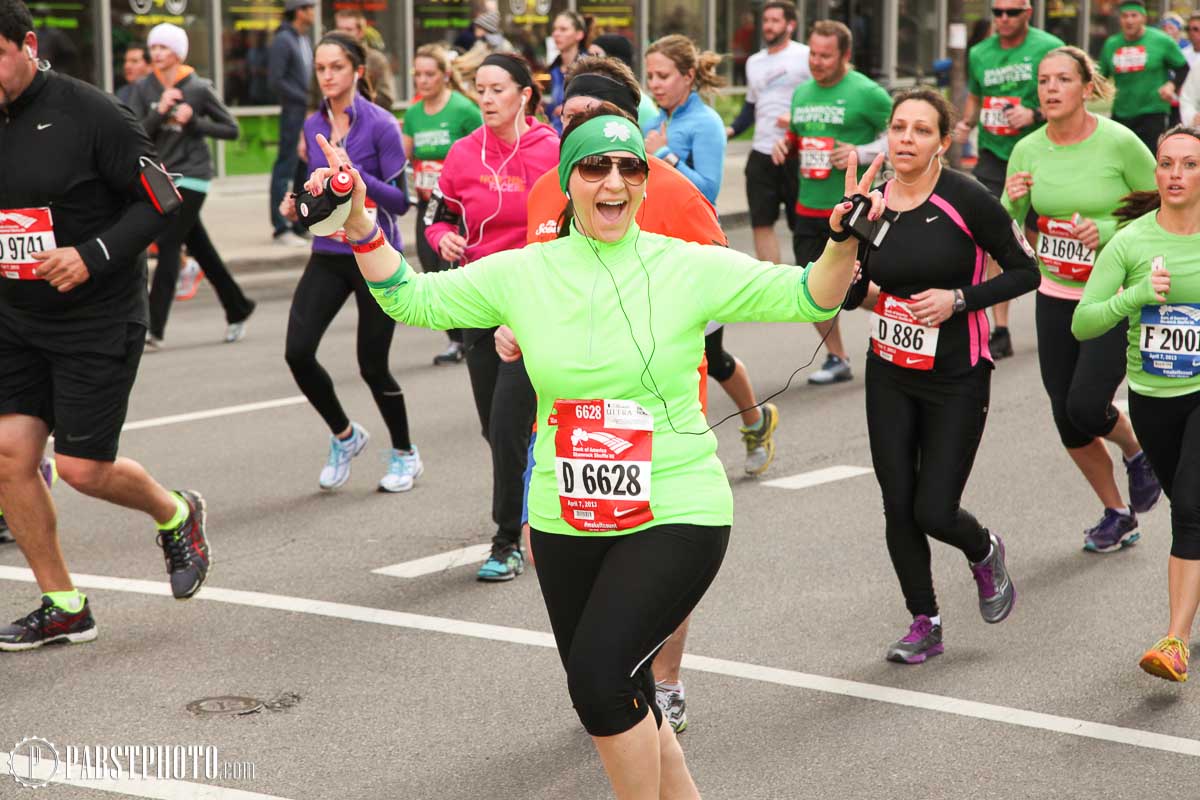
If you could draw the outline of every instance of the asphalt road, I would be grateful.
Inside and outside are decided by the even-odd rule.
[[[101,635],[95,643],[0,657],[0,754],[32,735],[65,746],[184,745],[216,747],[222,762],[252,765],[254,774],[162,784],[131,779],[118,786],[126,795],[145,797],[466,799],[601,798],[609,792],[598,760],[571,707],[533,573],[502,586],[476,583],[472,564],[405,579],[372,570],[488,541],[490,465],[462,366],[432,367],[442,333],[400,328],[391,353],[427,472],[410,494],[378,494],[386,432],[355,366],[353,305],[333,325],[320,352],[350,413],[376,436],[342,491],[324,494],[316,488],[328,441],[316,412],[299,403],[178,421],[162,418],[298,396],[282,355],[291,277],[279,274],[256,277],[249,290],[262,301],[243,343],[222,345],[223,319],[209,291],[174,309],[165,350],[144,359],[128,420],[153,423],[125,433],[121,448],[169,486],[199,488],[208,499],[214,570],[199,597],[184,604],[165,596],[165,572],[150,521],[58,486],[55,493],[65,556],[93,605]],[[1190,685],[1168,685],[1137,670],[1137,656],[1165,632],[1169,514],[1165,502],[1143,518],[1141,544],[1108,557],[1081,552],[1082,532],[1101,510],[1058,442],[1039,380],[1030,297],[1014,309],[1015,355],[995,371],[990,422],[963,504],[1006,539],[1019,600],[1011,618],[994,627],[980,621],[970,572],[959,554],[937,545],[934,565],[946,635],[946,654],[918,668],[886,663],[882,652],[909,624],[884,545],[879,491],[870,473],[791,491],[741,477],[742,448],[735,421],[717,429],[737,508],[731,547],[721,573],[694,616],[686,675],[690,727],[681,739],[697,783],[707,798],[1132,798],[1193,795],[1200,770],[1200,706]],[[779,399],[778,453],[768,480],[839,466],[870,467],[861,378],[829,389],[805,386],[804,371]],[[808,325],[737,325],[726,333],[727,347],[747,364],[761,396],[776,389],[811,356],[817,340]],[[15,619],[37,604],[17,547],[0,545],[0,619]],[[118,785],[94,780],[27,791],[11,782],[0,755],[0,798],[101,798]],[[239,696],[268,700],[290,695],[288,707],[241,716],[196,716],[186,706],[202,697]],[[860,312],[842,319],[860,371],[867,319]],[[715,384],[710,393],[713,419],[733,409]],[[749,247],[748,229],[733,244]]]

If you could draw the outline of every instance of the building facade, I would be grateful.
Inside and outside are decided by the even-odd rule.
[[[267,84],[267,49],[283,15],[284,0],[26,0],[34,16],[43,55],[57,69],[112,91],[123,83],[120,65],[126,45],[145,38],[150,28],[163,21],[182,25],[190,34],[189,63],[212,82],[242,123],[243,138],[219,149],[222,173],[264,172],[273,156],[274,98]],[[726,57],[722,66],[735,94],[744,82],[744,61],[760,47],[756,25],[764,0],[323,0],[320,24],[331,28],[336,9],[359,8],[382,37],[403,101],[413,94],[406,68],[418,46],[432,42],[454,43],[470,35],[471,19],[490,2],[502,13],[504,34],[536,64],[543,65],[554,56],[549,34],[555,15],[568,8],[593,18],[595,33],[620,33],[643,44],[670,33],[681,33]],[[855,66],[887,86],[897,86],[932,79],[933,63],[946,55],[947,0],[798,0],[802,31],[819,18],[844,20],[855,33]],[[1096,54],[1106,37],[1117,30],[1117,0],[1034,0],[1035,24]],[[968,28],[982,32],[991,19],[989,0],[964,0]],[[1187,16],[1193,8],[1191,0],[1147,0],[1152,23],[1169,10]]]

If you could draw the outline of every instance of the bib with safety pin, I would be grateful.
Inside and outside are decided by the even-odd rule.
[[[872,315],[870,337],[873,352],[879,357],[898,366],[916,370],[928,371],[934,369],[939,333],[939,327],[924,325],[911,310],[912,300],[881,292]]]
[[[1193,378],[1200,373],[1200,304],[1169,303],[1143,306],[1141,314],[1141,328],[1139,344],[1144,372],[1166,378]]]
[[[832,155],[835,145],[835,139],[831,137],[817,137],[803,136],[800,140],[800,163],[801,177],[809,179],[822,180],[828,178],[832,172]]]
[[[1020,105],[1021,99],[1015,96],[987,96],[982,99],[982,107],[980,111],[980,123],[982,127],[994,135],[1005,136],[1015,136],[1020,134],[1021,130],[1008,124],[1007,109]]]
[[[1095,264],[1095,251],[1087,246],[1075,236],[1073,223],[1069,221],[1039,216],[1038,221],[1039,236],[1036,251],[1038,256],[1049,272],[1067,280],[1078,282],[1086,282]]]
[[[652,521],[654,517],[650,507],[652,462],[653,418],[639,403],[629,400],[588,399],[584,400],[558,399],[548,419],[548,425],[555,426],[555,466],[562,518],[566,523],[582,532],[601,532],[629,529]]]
[[[33,257],[33,253],[51,250],[57,247],[54,233],[51,209],[47,207],[0,209],[0,276],[7,279],[24,280],[38,280],[35,269],[41,262]]]

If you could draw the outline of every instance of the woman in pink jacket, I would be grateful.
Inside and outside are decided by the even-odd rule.
[[[425,236],[430,246],[446,260],[469,269],[470,262],[495,252],[523,247],[526,243],[527,195],[536,179],[558,164],[558,133],[532,116],[540,101],[540,92],[524,59],[512,54],[490,54],[474,74],[484,125],[472,134],[454,143],[448,154],[427,211]],[[508,581],[524,571],[524,558],[520,543],[524,471],[531,429],[537,401],[522,361],[504,364],[496,353],[492,329],[464,330],[466,359],[483,434],[490,444],[493,463],[493,518],[497,527],[490,556],[477,575],[481,581]]]

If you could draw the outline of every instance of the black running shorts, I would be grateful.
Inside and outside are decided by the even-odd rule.
[[[136,322],[73,322],[65,326],[0,306],[0,415],[17,414],[41,418],[55,435],[55,450],[58,454],[99,461],[112,461],[116,458],[120,433],[145,342],[146,327]]]
[[[771,156],[751,150],[744,170],[751,223],[752,227],[771,227],[778,221],[781,204],[784,210],[789,227],[793,227],[795,216],[795,204],[798,194],[798,159],[789,159],[782,165],[774,165]]]

